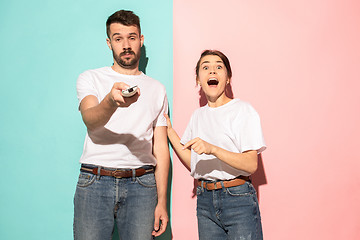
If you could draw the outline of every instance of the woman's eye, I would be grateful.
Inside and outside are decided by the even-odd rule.
[[[206,66],[203,67],[204,70],[208,70],[208,67]]]
[[[222,66],[217,66],[217,69],[222,69]]]

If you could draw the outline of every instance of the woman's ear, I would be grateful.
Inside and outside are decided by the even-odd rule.
[[[197,76],[196,79],[196,85],[200,86],[201,87],[200,81],[199,80]]]

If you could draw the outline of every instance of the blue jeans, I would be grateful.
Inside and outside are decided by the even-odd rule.
[[[74,199],[74,240],[111,240],[114,229],[114,224],[116,221],[120,240],[151,240],[154,221],[154,213],[157,202],[157,195],[155,177],[153,172],[139,177],[121,178],[116,178],[108,176],[98,176],[91,173],[81,172],[79,178]]]
[[[263,239],[261,221],[256,193],[254,188],[250,182],[246,182],[242,185],[233,187],[214,190],[207,190],[202,187],[197,187],[197,212],[199,236],[199,240],[259,240]]]

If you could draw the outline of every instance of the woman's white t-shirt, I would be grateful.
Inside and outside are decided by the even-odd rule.
[[[250,150],[255,150],[260,154],[266,147],[258,114],[255,110],[249,103],[236,99],[234,99],[220,107],[212,108],[207,105],[195,110],[185,131],[180,143],[184,144],[197,137],[211,144],[232,152],[241,153]],[[213,155],[202,154],[200,155],[191,150],[191,174],[195,179],[218,180],[226,180],[241,176],[248,176],[249,173],[234,168],[220,160]]]

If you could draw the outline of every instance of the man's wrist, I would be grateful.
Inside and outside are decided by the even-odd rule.
[[[111,93],[110,93],[106,96],[105,100],[106,99],[108,105],[112,108],[117,108],[118,106],[114,99],[111,97]]]
[[[162,205],[166,206],[167,202],[167,200],[166,196],[164,197],[158,197],[158,205]]]

